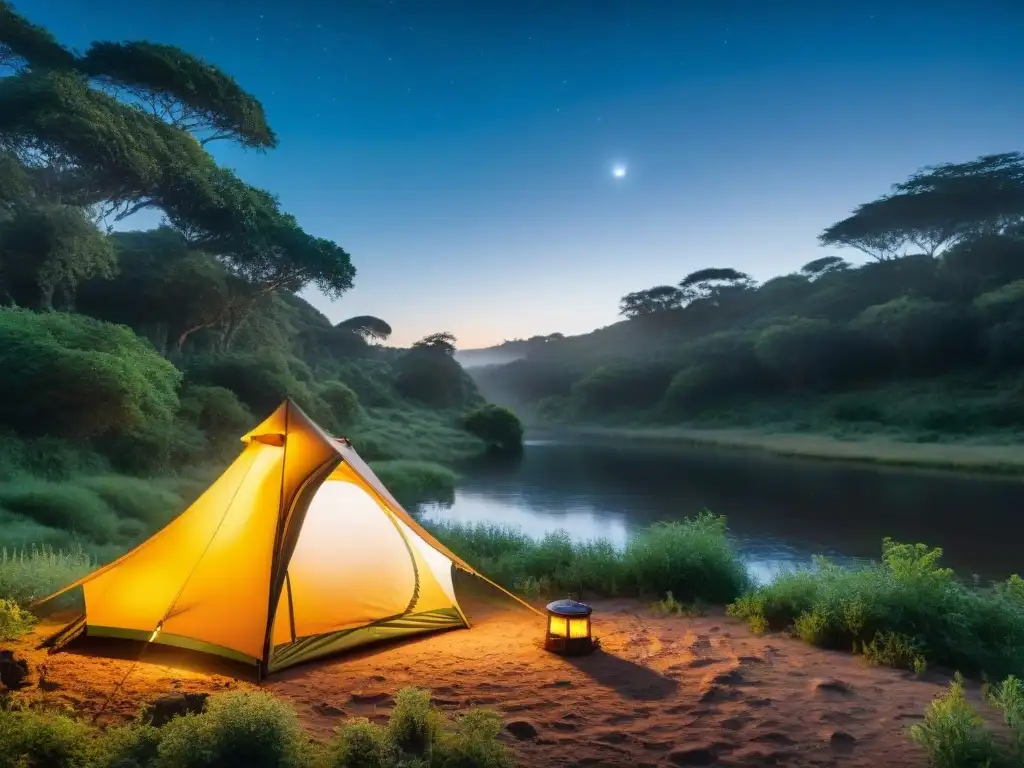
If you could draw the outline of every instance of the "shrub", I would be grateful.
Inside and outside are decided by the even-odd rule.
[[[996,743],[991,733],[985,729],[983,720],[965,698],[962,679],[958,676],[951,684],[948,691],[935,699],[926,710],[924,721],[911,727],[910,732],[911,738],[925,750],[933,768],[967,768],[1005,765]]]
[[[144,526],[144,530],[148,533],[154,532],[165,525],[185,508],[184,500],[176,493],[149,480],[119,475],[77,478],[74,484],[97,495],[112,510],[120,517],[140,521]]]
[[[825,389],[842,382],[848,382],[872,367],[867,351],[857,335],[844,328],[820,319],[792,318],[787,321],[771,325],[759,334],[754,350],[759,362],[790,389]]]
[[[121,521],[99,495],[89,489],[70,482],[58,483],[27,478],[0,484],[0,508],[31,519],[42,525],[72,532],[99,543],[109,543],[121,540],[119,532]]]
[[[345,724],[339,728],[336,736],[328,746],[325,762],[327,768],[390,768],[395,765],[396,755],[388,730],[363,718],[357,718]]]
[[[319,396],[325,404],[332,418],[333,425],[340,430],[346,430],[359,421],[363,414],[363,410],[358,397],[352,389],[339,381],[325,383],[318,391]]]
[[[512,411],[504,407],[492,404],[488,404],[469,413],[463,420],[463,425],[466,430],[478,437],[491,449],[506,453],[520,452],[523,446],[523,428],[521,422]]]
[[[629,408],[642,408],[654,406],[662,399],[677,369],[675,364],[668,360],[651,360],[647,361],[634,361],[602,366],[583,377],[572,386],[571,398],[581,413],[601,413]]]
[[[81,548],[69,550],[54,550],[48,547],[33,547],[32,549],[15,551],[5,549],[0,551],[0,597],[9,599],[20,605],[25,606],[88,574],[95,566],[94,560]]]
[[[31,631],[35,624],[35,617],[20,606],[13,600],[0,597],[0,641],[11,641]]]
[[[240,448],[239,438],[255,426],[257,421],[249,409],[241,402],[232,390],[219,386],[193,385],[185,387],[181,395],[180,418],[201,430],[211,445],[213,454],[226,457],[238,452]]]
[[[892,365],[908,373],[936,373],[953,368],[964,360],[975,347],[973,320],[957,306],[924,299],[901,297],[882,304],[867,307],[851,323],[852,328],[863,333],[881,348],[887,350]]]
[[[827,648],[864,650],[876,660],[887,660],[914,667],[929,662],[973,674],[983,672],[994,675],[1019,674],[1024,668],[1024,603],[1012,599],[1013,581],[999,589],[973,589],[959,582],[950,570],[938,567],[941,550],[920,545],[904,545],[885,539],[882,563],[843,569],[819,557],[815,568],[782,574],[771,583],[739,598],[727,609],[731,615],[746,619],[755,631],[794,629],[805,641]]]
[[[410,506],[420,503],[428,502],[449,503],[453,501],[457,477],[453,472],[440,465],[429,462],[407,460],[373,461],[371,468],[385,486],[403,506]]]
[[[1024,682],[1016,676],[1009,676],[1000,683],[987,689],[985,698],[988,702],[1002,713],[1006,724],[1013,735],[1018,760],[1024,760]]]
[[[292,707],[268,693],[233,691],[210,697],[202,714],[174,718],[161,729],[157,765],[169,768],[306,768],[313,760],[313,748]]]
[[[288,359],[277,353],[251,354],[232,353],[224,355],[205,355],[190,361],[186,369],[185,377],[189,385],[202,385],[220,387],[232,391],[239,401],[251,410],[257,420],[266,418],[288,397],[292,397],[301,405],[311,399],[308,387],[297,379],[289,365]]]
[[[101,755],[93,731],[88,725],[64,715],[6,709],[0,709],[0,768],[88,768],[102,762],[98,759]]]
[[[428,521],[427,526],[445,545],[505,587],[536,597],[565,593],[657,597],[670,591],[683,602],[720,603],[735,599],[748,584],[748,575],[727,538],[724,519],[706,513],[692,519],[656,525],[635,533],[622,551],[607,541],[574,542],[565,531],[552,532],[537,540],[517,530],[491,525]]]
[[[473,382],[454,358],[447,354],[427,348],[409,350],[402,354],[396,362],[394,386],[401,395],[434,408],[455,408],[471,405],[481,400]]]
[[[0,310],[0,360],[4,360],[0,376],[0,421],[23,436],[63,436],[83,438],[115,431],[127,432],[152,423],[170,423],[178,406],[176,390],[180,380],[179,372],[129,329],[80,315],[54,312],[38,313],[17,309],[4,308]]]

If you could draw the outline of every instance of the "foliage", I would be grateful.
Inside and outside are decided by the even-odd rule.
[[[787,573],[741,597],[727,609],[731,615],[745,619],[757,631],[793,629],[806,642],[828,648],[863,650],[875,661],[890,661],[917,669],[928,663],[961,670],[968,674],[986,673],[992,675],[1020,674],[1024,669],[1024,603],[1014,599],[1005,589],[976,589],[959,582],[949,569],[938,567],[941,550],[918,545],[899,544],[886,538],[881,563],[843,569],[820,558],[814,568]]]
[[[35,624],[35,617],[23,608],[14,600],[0,597],[0,641],[6,642],[14,640],[31,631]]]
[[[320,387],[317,394],[324,403],[331,417],[331,421],[336,428],[343,431],[349,429],[361,419],[363,410],[358,397],[352,389],[339,381],[330,381]]]
[[[39,313],[15,309],[0,309],[0,358],[5,362],[0,377],[0,422],[24,435],[56,435],[84,438],[113,431],[130,432],[150,423],[170,423],[178,406],[177,389],[181,374],[127,328],[76,315],[61,313]]]
[[[939,696],[928,706],[923,722],[910,727],[911,738],[925,750],[932,768],[966,768],[987,766],[994,768],[1005,765],[1009,768],[1009,763],[1003,760],[999,749],[991,733],[985,729],[983,719],[965,698],[962,678],[957,676],[945,693]]]
[[[246,147],[264,149],[277,147],[277,138],[267,123],[262,105],[231,78],[214,66],[175,47],[142,41],[124,43],[94,42],[77,64],[82,71],[114,91],[123,91],[137,103],[149,108],[156,116],[189,133],[202,132],[201,144],[220,139],[231,138]]]
[[[52,593],[86,575],[95,567],[95,562],[80,546],[67,550],[57,550],[44,546],[37,546],[30,549],[12,550],[0,549],[0,596],[21,606],[25,606]]]
[[[471,709],[449,718],[431,704],[429,692],[405,688],[396,695],[396,703],[387,726],[378,726],[360,718],[341,725],[328,743],[316,742],[303,730],[292,707],[263,691],[234,691],[211,695],[203,712],[176,717],[159,729],[139,721],[102,730],[62,714],[30,709],[0,709],[0,768],[204,768],[208,766],[267,768],[318,766],[325,768],[386,768],[419,765],[429,768],[514,768],[514,753],[499,740],[501,717],[487,710]]]
[[[82,280],[96,276],[111,278],[116,262],[111,242],[102,235],[81,209],[67,206],[50,205],[17,209],[9,219],[0,223],[0,287],[18,305],[46,310],[53,309],[55,296],[59,292],[63,306],[73,305],[76,288]]]
[[[468,525],[448,522],[428,521],[427,526],[445,545],[502,585],[525,594],[545,597],[565,593],[655,597],[670,591],[683,602],[726,603],[738,597],[747,587],[749,578],[727,537],[724,519],[705,514],[685,521],[656,525],[635,533],[624,549],[618,549],[609,541],[573,542],[565,531],[550,533],[538,540],[516,530],[494,525]]]
[[[492,449],[505,453],[515,453],[523,449],[523,427],[516,415],[510,410],[504,407],[492,404],[488,404],[474,410],[464,416],[463,425],[466,430],[478,437]]]
[[[456,476],[452,471],[443,466],[432,462],[397,459],[371,462],[371,468],[385,486],[403,506],[410,506],[424,502],[449,503],[454,499]]]

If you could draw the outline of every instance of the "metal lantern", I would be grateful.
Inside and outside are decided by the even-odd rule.
[[[591,635],[591,620],[592,608],[586,604],[569,599],[552,602],[546,606],[547,616],[547,625],[544,649],[566,655],[576,655],[589,653],[595,648]]]

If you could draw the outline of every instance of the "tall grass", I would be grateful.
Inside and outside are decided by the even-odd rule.
[[[927,662],[971,674],[985,673],[994,676],[1024,673],[1024,583],[1017,576],[991,588],[976,588],[960,582],[950,569],[938,567],[941,551],[921,544],[905,545],[885,539],[882,562],[844,569],[819,558],[814,568],[783,574],[770,583],[743,596],[727,609],[731,615],[745,619],[755,631],[792,630],[804,640],[820,647],[866,652],[870,660],[918,669]]]
[[[142,720],[102,731],[65,715],[29,710],[0,710],[0,767],[43,766],[50,768],[307,768],[390,768],[397,766],[417,766],[421,768],[512,768],[515,764],[512,752],[498,738],[502,720],[487,710],[469,710],[452,719],[432,706],[429,692],[413,689],[399,691],[388,725],[382,726],[356,719],[341,726],[332,740],[323,743],[312,740],[303,729],[293,708],[268,693],[239,691],[211,695],[202,713],[177,717],[158,729]]]
[[[431,462],[411,460],[372,461],[371,467],[383,484],[401,504],[408,506],[426,502],[442,503],[451,503],[454,498],[457,477],[455,473],[443,466]]]
[[[727,536],[724,518],[706,513],[680,522],[657,524],[634,535],[622,550],[607,541],[574,542],[565,531],[550,533],[538,540],[511,528],[492,525],[429,521],[426,526],[448,547],[502,585],[531,597],[543,597],[561,594],[662,597],[667,591],[683,602],[727,603],[737,598],[750,584],[749,577]]]
[[[83,549],[57,550],[44,546],[14,550],[0,549],[0,598],[9,599],[20,605],[25,606],[88,574],[95,566],[93,559]]]

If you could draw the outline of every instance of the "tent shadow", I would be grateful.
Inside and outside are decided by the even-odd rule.
[[[112,638],[82,636],[75,639],[55,653],[102,659],[113,659],[163,667],[179,671],[212,676],[220,676],[253,682],[257,680],[256,669],[251,665],[210,654],[158,644],[147,644],[142,641]]]
[[[590,655],[564,657],[564,661],[602,687],[613,689],[624,698],[640,701],[652,701],[663,700],[675,694],[679,688],[678,681],[666,677],[651,669],[605,651],[599,647]]]

